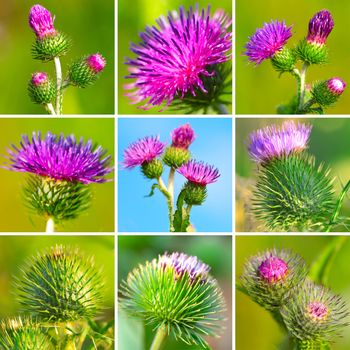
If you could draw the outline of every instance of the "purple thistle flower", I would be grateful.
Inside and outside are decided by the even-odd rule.
[[[320,302],[316,301],[311,301],[307,306],[307,311],[309,316],[313,319],[320,321],[321,321],[328,317],[327,316],[329,311],[327,307],[327,306]]]
[[[39,86],[46,83],[48,79],[48,77],[46,73],[44,72],[37,72],[32,75],[32,79],[31,80],[34,86]]]
[[[51,36],[55,35],[57,33],[55,29],[53,24],[54,20],[51,14],[47,9],[42,6],[37,4],[33,6],[30,10],[29,17],[29,24],[32,29],[36,35],[38,39],[43,39],[44,37]]]
[[[258,163],[263,163],[275,158],[279,158],[283,156],[287,156],[293,153],[299,152],[305,149],[307,146],[312,127],[313,126],[300,123],[297,124],[293,121],[285,121],[280,128],[275,125],[270,126],[257,130],[250,134],[250,143],[248,147],[248,152],[253,160]]]
[[[191,128],[190,124],[185,124],[175,129],[171,132],[172,142],[172,146],[175,147],[179,148],[188,149],[190,145],[195,139],[195,137],[193,129]]]
[[[155,137],[146,137],[135,142],[130,145],[124,152],[124,159],[123,164],[124,168],[132,168],[149,162],[160,156],[163,152],[165,148],[165,143],[159,142],[159,136]]]
[[[198,162],[191,160],[184,164],[179,168],[177,170],[180,174],[184,176],[189,182],[199,185],[204,186],[211,183],[216,182],[220,175],[218,169],[211,165],[206,164],[203,162]]]
[[[333,77],[327,81],[327,86],[330,92],[335,95],[339,96],[342,94],[346,87],[346,83],[340,78],[336,77]]]
[[[258,269],[260,276],[269,283],[274,283],[279,281],[285,279],[286,276],[288,272],[288,266],[286,262],[282,259],[275,256],[274,257],[271,253],[271,256],[265,259],[260,265]]]
[[[183,253],[175,252],[171,254],[166,253],[158,257],[158,266],[163,269],[170,268],[174,269],[177,278],[181,278],[185,274],[187,273],[192,281],[199,279],[204,282],[207,279],[210,268],[209,266],[202,262],[195,256],[189,256]]]
[[[245,45],[246,50],[244,54],[248,57],[249,61],[250,61],[258,65],[259,64],[266,59],[272,58],[275,54],[282,50],[288,40],[292,36],[291,27],[293,26],[287,27],[284,21],[280,22],[278,20],[268,23],[264,23],[263,28],[257,29],[253,36],[249,37],[249,42]]]
[[[334,26],[334,21],[331,14],[328,10],[322,10],[315,14],[310,21],[308,29],[307,42],[318,45],[324,45],[326,41]]]
[[[163,16],[157,20],[159,28],[147,26],[144,32],[139,35],[143,43],[131,45],[131,49],[138,57],[134,59],[128,59],[126,62],[129,66],[130,75],[126,78],[137,79],[132,83],[125,86],[126,90],[134,90],[127,95],[133,103],[138,103],[144,100],[148,100],[142,108],[148,109],[154,106],[159,106],[165,102],[167,107],[176,96],[183,98],[188,92],[196,96],[195,89],[200,88],[204,93],[208,92],[204,88],[202,77],[212,75],[209,70],[209,66],[225,62],[229,59],[228,53],[231,48],[231,33],[227,31],[233,21],[221,10],[216,11],[213,16],[210,16],[210,7],[205,11],[199,11],[197,7],[193,11],[192,6],[186,13],[183,7],[180,7],[179,12],[174,11],[168,14],[167,21]]]
[[[12,163],[6,169],[13,171],[33,173],[37,175],[54,179],[72,182],[80,182],[85,184],[94,183],[102,183],[108,181],[103,177],[113,170],[109,165],[111,161],[111,156],[106,156],[106,152],[101,146],[95,147],[89,139],[85,144],[82,137],[78,143],[74,135],[65,137],[62,133],[59,137],[49,132],[48,132],[45,138],[42,138],[40,132],[36,133],[34,131],[31,141],[27,135],[22,136],[21,148],[18,148],[12,144],[13,150],[8,149],[9,159]]]
[[[93,54],[89,56],[86,58],[86,62],[89,68],[96,74],[97,74],[103,70],[105,68],[106,62],[105,58],[101,55],[97,53],[98,54]]]

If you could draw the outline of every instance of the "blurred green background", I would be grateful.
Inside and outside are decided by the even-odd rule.
[[[350,48],[348,34],[348,30],[350,7],[350,2],[346,1],[322,0],[297,1],[291,0],[280,1],[272,0],[252,0],[248,2],[244,0],[236,0],[236,114],[275,114],[277,105],[287,102],[296,93],[296,83],[294,78],[288,74],[283,74],[280,78],[278,73],[274,71],[269,61],[265,61],[258,67],[248,63],[246,56],[242,55],[248,36],[252,36],[257,28],[261,28],[265,22],[277,19],[286,21],[287,25],[293,25],[293,35],[288,43],[288,47],[292,47],[307,35],[308,22],[315,13],[325,8],[331,12],[335,22],[335,26],[328,39],[327,43],[330,53],[328,65],[314,66],[308,69],[307,78],[308,83],[318,80],[327,79],[334,76],[338,76],[350,83],[348,66],[350,55]],[[327,109],[328,114],[345,114],[350,112],[350,94],[347,88],[334,108]]]
[[[67,72],[67,66],[75,59],[85,55],[99,52],[107,59],[107,67],[95,84],[85,89],[70,87],[65,91],[63,109],[64,114],[114,114],[114,0],[99,1],[89,0],[62,0],[58,1],[42,0],[38,3],[47,8],[52,14],[56,16],[55,27],[70,36],[72,40],[72,47],[68,54],[61,59],[63,72]],[[33,72],[46,70],[54,78],[54,66],[53,62],[45,63],[31,58],[31,47],[36,38],[28,24],[29,9],[38,2],[26,0],[22,1],[10,0],[2,0],[0,16],[0,80],[3,84],[0,96],[0,114],[46,114],[45,110],[41,106],[33,104],[30,100],[27,93],[27,84]]]
[[[125,92],[123,85],[130,83],[134,80],[125,78],[128,74],[127,65],[124,64],[126,57],[136,57],[129,49],[131,42],[136,43],[140,43],[139,33],[143,31],[147,25],[151,26],[156,25],[156,21],[161,15],[166,16],[169,11],[177,10],[182,4],[187,10],[190,6],[194,7],[197,2],[200,8],[206,8],[210,3],[212,15],[218,9],[223,9],[230,14],[232,14],[232,0],[220,0],[220,2],[216,2],[205,0],[192,1],[188,0],[157,0],[153,1],[147,0],[136,0],[132,2],[132,7],[139,10],[130,12],[130,2],[127,0],[118,0],[118,25],[119,29],[118,42],[118,73],[119,77],[118,82],[118,110],[119,114],[159,114],[159,108],[155,107],[147,111],[136,108],[143,103],[136,105],[130,105],[128,97],[124,96]],[[169,114],[169,111],[166,110],[160,113]],[[171,111],[171,114],[175,114],[177,111]]]
[[[232,317],[231,313],[232,307],[232,241],[231,237],[225,236],[206,236],[203,240],[203,237],[189,236],[124,236],[118,238],[118,279],[119,283],[127,277],[127,274],[140,264],[152,260],[165,252],[171,253],[176,251],[196,256],[211,267],[211,274],[217,279],[219,284],[223,291],[228,311],[226,314],[227,320],[224,324],[225,328],[223,335],[218,339],[210,338],[206,339],[214,350],[227,350],[232,348],[231,340],[232,338]],[[149,348],[153,338],[154,334],[151,326],[147,326],[145,333],[143,324],[138,320],[128,318],[125,314],[120,312],[119,321],[119,350],[144,350]],[[177,342],[171,337],[167,340],[166,347],[167,350],[199,350],[203,348],[196,346],[189,346],[182,342]],[[138,333],[141,337],[136,336]]]
[[[350,156],[349,152],[350,146],[350,119],[342,118],[322,119],[322,118],[310,119],[293,119],[314,125],[313,126],[308,149],[310,153],[314,155],[318,164],[323,162],[330,166],[332,170],[331,174],[335,177],[334,185],[336,190],[336,196],[340,193],[341,189],[350,178]],[[259,231],[263,228],[255,222],[250,210],[251,200],[251,191],[254,184],[256,164],[250,158],[247,149],[249,142],[249,134],[253,131],[268,125],[275,124],[280,125],[285,119],[273,118],[275,119],[259,118],[236,118],[236,231]],[[350,201],[348,196],[344,202],[341,213],[341,215],[350,216]],[[342,227],[337,227],[337,230],[342,230]]]
[[[236,291],[236,350],[266,350],[277,349],[283,338],[283,334],[279,327],[269,314],[269,313],[241,292]],[[290,249],[302,256],[309,266],[320,252],[332,238],[328,236],[245,236],[238,236],[236,239],[236,271],[237,281],[242,272],[245,260],[259,252],[270,248],[285,249]],[[350,271],[349,267],[350,241],[347,241],[336,257],[331,268],[329,279],[329,286],[335,294],[340,294],[344,299],[350,309]],[[336,338],[332,349],[337,350],[348,350],[350,347],[350,335],[349,326],[342,331],[343,337]],[[347,321],[350,321],[349,316]]]
[[[0,143],[0,166],[4,166],[6,162],[7,149],[13,144],[18,146],[21,140],[21,134],[31,135],[33,131],[41,131],[43,136],[49,131],[56,134],[62,133],[65,135],[74,134],[79,140],[82,136],[86,142],[89,138],[95,143],[102,146],[114,160],[114,118],[59,118],[14,118],[12,119],[0,119],[0,128],[1,132]],[[26,174],[0,169],[0,191],[1,195],[0,206],[0,231],[16,232],[43,231],[45,227],[45,219],[32,213],[25,207],[22,195],[22,187],[25,183]],[[62,223],[56,229],[60,231],[80,232],[114,232],[114,181],[101,184],[90,184],[93,196],[91,207],[77,218]],[[107,177],[113,180],[113,173]]]
[[[16,316],[20,313],[20,306],[16,299],[15,294],[14,280],[22,276],[21,269],[26,263],[28,259],[56,245],[61,245],[69,246],[73,248],[78,247],[82,254],[87,257],[94,256],[95,265],[97,269],[102,269],[102,274],[105,283],[104,294],[104,309],[100,317],[102,320],[107,321],[114,319],[114,236],[8,236],[2,236],[0,239],[1,252],[0,257],[0,318]]]

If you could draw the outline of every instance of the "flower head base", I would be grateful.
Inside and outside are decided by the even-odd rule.
[[[22,136],[21,147],[12,146],[14,150],[8,150],[9,156],[11,163],[7,168],[8,170],[31,173],[37,175],[57,180],[64,180],[70,182],[78,182],[86,184],[93,183],[101,183],[107,181],[104,177],[112,171],[110,165],[111,161],[111,156],[106,156],[106,152],[101,146],[94,147],[91,140],[84,143],[82,137],[78,143],[74,135],[65,137],[62,133],[59,137],[49,132],[48,132],[45,138],[42,138],[40,132],[34,133],[31,139],[26,135]]]
[[[314,15],[314,17],[310,20],[309,25],[307,38],[307,42],[312,44],[321,46],[325,44],[328,37],[332,30],[334,26],[334,22],[330,12],[326,10],[322,10]]]
[[[254,161],[258,163],[265,163],[275,158],[279,158],[303,151],[307,146],[312,127],[313,126],[300,123],[297,124],[293,121],[285,121],[280,128],[275,125],[269,126],[251,133],[250,138],[250,143],[248,147],[249,154]]]
[[[105,58],[101,55],[97,53],[98,54],[95,54],[88,56],[86,60],[87,64],[92,71],[96,73],[96,74],[100,72],[105,68],[106,62]]]
[[[288,266],[285,262],[285,261],[277,257],[271,255],[270,257],[269,257],[261,263],[258,269],[260,276],[269,283],[272,284],[277,282],[281,280],[281,279],[285,279],[288,272]]]
[[[193,130],[190,125],[191,124],[185,124],[175,129],[171,132],[172,144],[173,147],[181,148],[186,149],[192,144],[195,139],[194,131]]]
[[[244,54],[248,57],[249,61],[250,61],[258,65],[263,61],[267,59],[273,58],[273,56],[281,51],[289,39],[292,35],[291,28],[293,27],[287,27],[284,21],[280,22],[277,20],[269,23],[265,23],[263,27],[256,30],[253,36],[249,38],[249,41],[246,46],[246,50]]]
[[[177,171],[182,175],[190,182],[197,185],[204,186],[208,185],[208,184],[216,182],[220,175],[218,169],[211,165],[206,164],[202,162],[198,162],[191,160],[187,163],[182,165]]]
[[[45,8],[40,5],[35,5],[30,9],[29,20],[29,24],[32,29],[36,35],[38,39],[42,39],[48,36],[56,35],[56,31],[53,23],[54,21],[50,12]]]
[[[47,82],[48,78],[47,74],[44,72],[37,72],[32,75],[31,83],[32,81],[33,85],[38,86],[42,85]]]
[[[126,78],[136,79],[133,83],[126,85],[125,88],[133,91],[127,94],[133,103],[138,103],[146,99],[147,101],[143,108],[150,108],[165,103],[167,107],[176,96],[183,98],[188,92],[195,96],[197,88],[206,93],[202,78],[213,74],[209,70],[209,66],[214,66],[228,60],[228,54],[231,48],[231,34],[228,30],[232,22],[222,10],[218,10],[214,15],[210,17],[210,9],[199,11],[197,7],[193,10],[191,6],[188,12],[181,6],[178,13],[174,11],[168,14],[167,21],[162,17],[157,20],[158,27],[148,27],[140,36],[142,43],[138,45],[132,44],[131,49],[138,57],[134,59],[128,59],[126,63],[130,66],[130,75]]]
[[[141,165],[145,163],[148,163],[160,156],[163,152],[165,148],[165,143],[159,142],[159,136],[155,137],[146,137],[135,142],[130,145],[124,152],[124,159],[123,164],[124,168],[133,168]]]

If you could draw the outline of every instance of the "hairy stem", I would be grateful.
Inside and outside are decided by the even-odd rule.
[[[337,218],[339,215],[341,208],[342,205],[345,198],[345,196],[347,192],[350,188],[350,180],[349,180],[343,189],[338,198],[336,206],[332,216],[326,229],[325,232],[330,232],[330,231],[332,227],[336,222]]]
[[[308,66],[308,64],[304,63],[300,74],[300,96],[298,106],[298,110],[299,112],[303,110],[305,94],[305,89],[306,73]]]
[[[160,350],[165,341],[167,336],[167,331],[166,333],[165,327],[159,327],[153,340],[150,350]]]
[[[62,72],[61,65],[59,57],[55,57],[54,59],[56,74],[56,86],[57,90],[56,101],[56,111],[58,115],[60,115],[62,111]]]
[[[175,170],[172,166],[170,169],[168,181],[168,191],[171,197],[172,207],[174,206],[174,182]]]
[[[229,114],[229,113],[226,107],[223,103],[217,103],[216,106],[216,108],[219,114]]]
[[[54,227],[54,222],[53,218],[49,217],[46,224],[46,228],[45,232],[48,233],[53,233],[55,232]]]
[[[157,179],[160,190],[166,198],[168,207],[168,211],[169,223],[170,232],[174,232],[173,221],[173,205],[170,194],[161,177],[160,177]]]
[[[56,115],[56,112],[52,104],[53,103],[49,103],[45,105],[46,110],[52,115]]]

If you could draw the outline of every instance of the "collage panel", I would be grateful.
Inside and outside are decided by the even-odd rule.
[[[344,350],[350,347],[350,334],[348,328],[350,298],[348,258],[350,253],[350,244],[348,236],[307,235],[299,236],[261,235],[259,236],[236,236],[236,247],[236,350],[244,350],[257,349],[261,350],[280,349],[325,349]],[[250,336],[253,328],[255,336]]]
[[[119,325],[118,330],[119,350],[141,350],[150,349],[154,350],[165,349],[169,350],[210,348],[220,350],[232,349],[232,238],[228,236],[206,236],[205,238],[197,236],[136,236],[118,236],[118,279],[119,283],[118,292],[119,299],[118,303]]]
[[[1,279],[0,290],[1,299],[0,318],[0,349],[40,350],[75,349],[114,349],[114,310],[115,306],[114,253],[114,236],[59,236],[51,235],[49,236],[0,236],[1,253],[0,258]]]
[[[0,221],[0,232],[44,232],[51,233],[55,231],[70,232],[114,232],[115,213],[114,206],[114,118],[82,118],[61,119],[53,118],[0,118],[0,130],[4,130],[0,139],[0,168],[1,190],[0,212],[5,214]]]
[[[118,181],[118,232],[232,232],[232,119],[225,118],[119,118],[118,125],[119,162]]]

